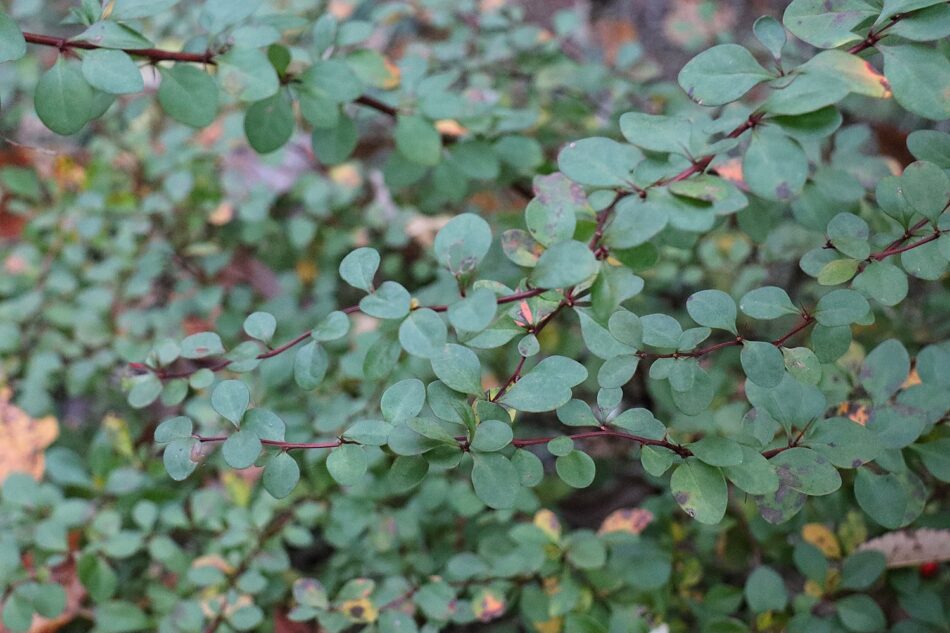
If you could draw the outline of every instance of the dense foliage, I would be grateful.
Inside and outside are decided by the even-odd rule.
[[[947,497],[950,474],[950,302],[945,275],[950,254],[950,133],[950,5],[944,0],[793,0],[780,20],[767,17],[692,58],[671,84],[632,40],[605,53],[581,39],[582,15],[568,10],[553,15],[551,30],[523,20],[523,9],[502,2],[461,0],[407,2],[212,0],[83,0],[66,16],[69,36],[44,34],[43,3],[16,0],[0,17],[0,119],[5,143],[0,174],[0,481],[0,581],[3,626],[12,631],[363,631],[712,632],[948,631],[948,531]],[[906,136],[906,149],[886,157],[873,133],[884,124]]]

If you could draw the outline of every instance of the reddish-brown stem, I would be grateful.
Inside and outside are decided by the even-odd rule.
[[[935,240],[941,236],[941,232],[936,231],[924,238],[915,242],[901,246],[890,247],[882,251],[871,256],[871,259],[878,261],[885,259],[887,257],[899,254],[913,249]]]
[[[878,31],[871,30],[866,37],[862,41],[848,49],[847,53],[856,54],[874,46],[883,36],[888,29],[905,17],[902,13],[890,17],[890,22],[882,27]]]
[[[522,356],[517,364],[515,369],[506,381],[494,396],[490,398],[490,401],[495,402],[508,391],[511,386],[520,379],[521,373],[524,367],[527,356]]]
[[[213,51],[194,53],[179,51],[173,51],[151,48],[143,49],[122,49],[127,53],[134,56],[148,58],[151,62],[168,61],[208,64],[215,64]],[[28,42],[34,44],[54,47],[61,51],[71,49],[93,50],[103,48],[93,42],[71,40],[67,38],[24,32],[24,39]]]
[[[636,442],[642,445],[659,446],[675,452],[685,458],[693,453],[686,447],[665,440],[661,440],[639,436],[613,429],[604,428],[597,430],[577,433],[565,436],[573,440],[580,440],[601,437],[614,437]],[[311,449],[334,449],[348,442],[339,439],[320,442],[289,442],[269,440],[260,440],[263,445],[282,450]],[[512,445],[518,448],[544,444],[563,436],[562,435],[543,437],[512,440]],[[228,436],[211,436],[193,435],[201,443],[217,443],[225,441]],[[468,439],[464,437],[457,437],[456,441],[462,446]]]

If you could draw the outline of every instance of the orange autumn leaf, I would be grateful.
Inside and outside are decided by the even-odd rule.
[[[624,532],[637,535],[642,533],[652,522],[654,518],[653,513],[648,510],[640,508],[623,508],[615,511],[608,515],[603,521],[598,531],[598,534],[605,534],[615,532]]]
[[[49,416],[37,419],[32,418],[24,411],[11,403],[12,391],[8,388],[0,388],[0,484],[13,472],[24,472],[38,480],[42,478],[45,468],[44,451],[58,436],[58,423],[55,417]]]

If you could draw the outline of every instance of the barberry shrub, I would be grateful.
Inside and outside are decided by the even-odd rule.
[[[950,77],[950,5],[944,0],[793,0],[780,20],[762,16],[752,30],[695,55],[670,85],[634,41],[600,55],[584,38],[580,13],[557,12],[551,30],[525,21],[518,5],[467,1],[293,3],[246,0],[84,0],[68,12],[69,36],[41,35],[43,4],[17,0],[0,17],[0,114],[13,161],[0,169],[3,275],[0,279],[0,438],[0,580],[3,626],[12,631],[305,631],[407,632],[876,631],[947,631],[947,531],[950,477],[950,351],[945,270],[950,256]],[[871,133],[887,127],[907,142],[887,156]],[[38,436],[59,418],[59,441]]]

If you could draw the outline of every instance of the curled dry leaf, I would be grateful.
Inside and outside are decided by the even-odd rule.
[[[858,551],[873,550],[881,552],[885,557],[888,568],[915,566],[929,562],[941,562],[950,561],[950,529],[939,529],[921,528],[921,529],[892,532],[866,542],[859,547]]]

